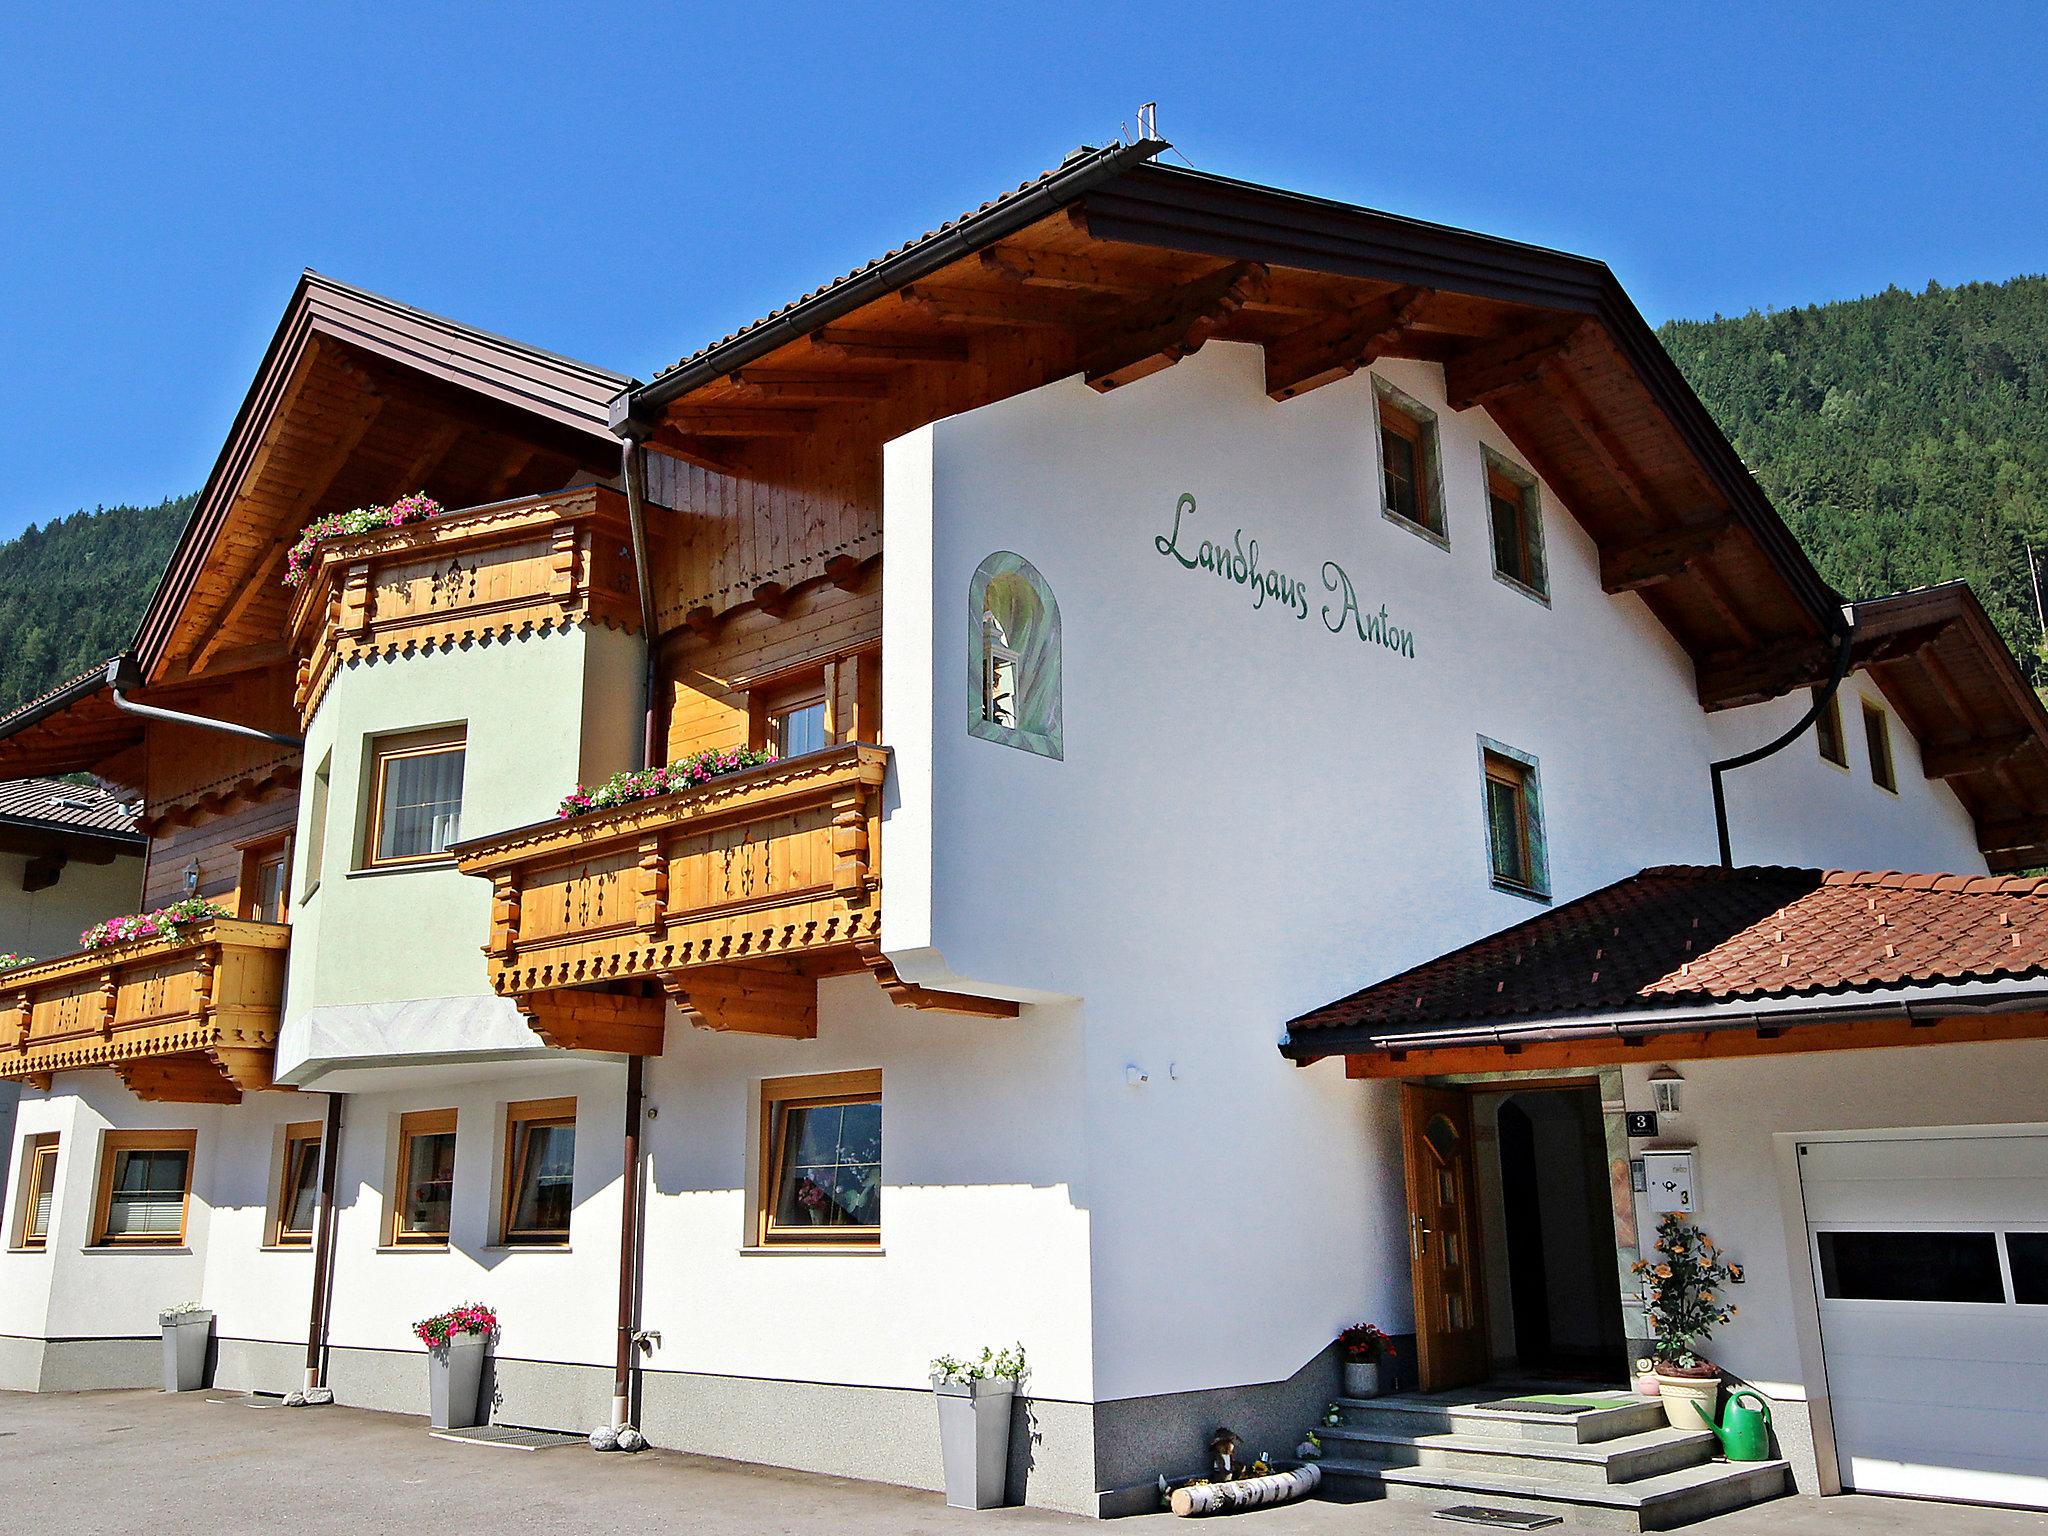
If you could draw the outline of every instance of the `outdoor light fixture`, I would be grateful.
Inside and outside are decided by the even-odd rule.
[[[184,889],[188,895],[197,894],[202,868],[195,857],[189,860],[183,871]]]
[[[1681,1088],[1683,1079],[1676,1070],[1668,1066],[1662,1066],[1652,1072],[1649,1079],[1655,1109],[1660,1113],[1681,1113]]]

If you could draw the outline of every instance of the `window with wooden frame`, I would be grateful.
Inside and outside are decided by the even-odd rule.
[[[271,1240],[272,1247],[310,1247],[318,1208],[322,1126],[318,1121],[286,1125]]]
[[[365,852],[367,866],[392,866],[444,859],[447,847],[459,838],[465,761],[465,730],[460,727],[378,739],[373,746],[370,780],[372,788]]]
[[[1447,541],[1447,525],[1443,505],[1437,430],[1434,413],[1388,382],[1375,377],[1384,515],[1442,543]]]
[[[1536,759],[1500,744],[1481,737],[1483,804],[1491,881],[1496,888],[1540,900],[1549,899],[1547,860]]]
[[[1822,699],[1825,689],[1815,688],[1814,695],[1820,706],[1815,722],[1816,741],[1819,755],[1824,762],[1846,770],[1849,765],[1841,712],[1839,695],[1831,692]]]
[[[46,1248],[54,1217],[54,1198],[60,1138],[55,1132],[29,1137],[23,1148],[22,1200],[16,1235],[16,1246],[27,1251]]]
[[[1863,704],[1863,720],[1872,781],[1887,792],[1897,793],[1897,788],[1889,729],[1888,716],[1885,711],[1866,700]]]
[[[400,1117],[395,1186],[388,1246],[446,1247],[449,1240],[457,1135],[457,1111],[449,1109],[405,1113]]]
[[[1539,600],[1548,602],[1547,575],[1544,562],[1539,491],[1534,477],[1491,449],[1483,449],[1488,503],[1493,566],[1497,578]]]
[[[95,1247],[180,1247],[185,1242],[196,1131],[109,1131],[102,1140],[99,1186],[93,1230]]]
[[[765,1080],[761,1090],[760,1119],[762,1142],[755,1239],[759,1246],[794,1245],[879,1246],[880,1235],[882,1125],[881,1072],[870,1070]]]
[[[823,671],[764,685],[754,690],[750,697],[752,746],[773,752],[777,758],[788,759],[821,750],[830,743],[826,681]]]
[[[501,1211],[501,1241],[508,1246],[558,1246],[568,1244],[573,1203],[576,1101],[573,1097],[510,1104],[507,1111],[506,1178]]]
[[[288,921],[290,903],[288,879],[290,863],[290,839],[280,837],[242,847],[239,887],[239,916],[248,920],[277,924]]]

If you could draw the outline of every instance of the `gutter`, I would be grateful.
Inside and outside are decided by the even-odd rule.
[[[621,435],[648,435],[660,422],[663,408],[671,401],[760,358],[901,287],[1003,239],[1073,203],[1095,187],[1152,158],[1169,146],[1164,140],[1151,138],[1076,154],[1038,182],[956,222],[952,228],[918,240],[713,347],[644,386],[621,393],[610,404],[610,429]]]
[[[1326,1057],[1367,1052],[1425,1053],[1442,1049],[1655,1038],[1665,1035],[1726,1032],[1765,1029],[1790,1030],[1810,1025],[1896,1019],[1927,1026],[1944,1019],[2036,1011],[2048,1006],[2048,986],[2034,983],[2012,989],[1942,1001],[1896,997],[1815,1007],[1794,998],[1777,1007],[1738,1004],[1612,1016],[1601,1020],[1488,1025],[1469,1023],[1385,1035],[1344,1030],[1313,1031],[1306,1040],[1289,1033],[1281,1038],[1280,1051],[1301,1066]]]
[[[643,673],[643,721],[637,768],[652,768],[662,747],[659,736],[659,653],[656,612],[646,527],[644,495],[645,452],[641,434],[630,422],[621,435],[621,480],[626,500],[645,654]]]
[[[108,662],[105,677],[114,704],[121,710],[148,718],[199,729],[206,729],[296,749],[304,749],[304,738],[266,731],[234,722],[200,716],[137,702],[126,696],[124,689],[141,686],[142,680],[138,666],[132,654],[124,653]]]
[[[1731,842],[1724,785],[1725,774],[1775,755],[1803,735],[1825,709],[1831,706],[1849,669],[1854,645],[1853,621],[1845,615],[1836,634],[1836,654],[1829,680],[1823,688],[1814,694],[1809,709],[1793,726],[1767,744],[1736,756],[1710,763],[1710,779],[1720,865],[1723,869],[1733,869]]]

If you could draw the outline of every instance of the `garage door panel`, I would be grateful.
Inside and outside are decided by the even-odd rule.
[[[2009,1135],[1897,1137],[1808,1143],[1800,1148],[1800,1171],[1837,1456],[1845,1484],[1862,1490],[2048,1507],[2048,1402],[2041,1389],[2048,1366],[2048,1306],[2027,1304],[2047,1255],[2037,1233],[2048,1224],[2048,1136],[2029,1132]]]

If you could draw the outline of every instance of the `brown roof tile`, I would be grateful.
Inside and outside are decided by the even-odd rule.
[[[1645,1011],[1730,1001],[2024,977],[2048,973],[2048,892],[2035,877],[1941,876],[1898,872],[1672,866],[1650,869],[1310,1012],[1289,1024],[1290,1038],[1337,1031],[1349,1039],[1521,1020]]]

